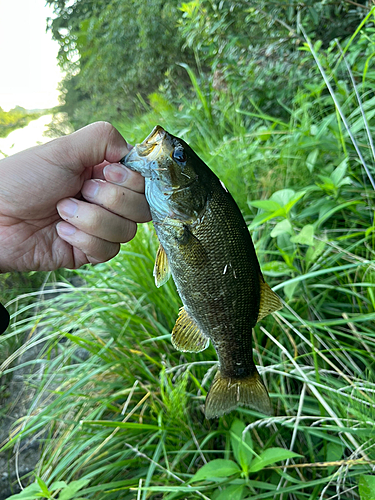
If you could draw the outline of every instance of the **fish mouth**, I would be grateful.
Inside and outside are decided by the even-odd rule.
[[[123,158],[119,161],[124,165],[131,170],[139,172],[143,177],[151,177],[151,172],[155,165],[154,161],[157,157],[162,147],[163,141],[166,135],[166,131],[159,125],[157,125],[142,143],[136,144],[134,148]]]
[[[141,143],[136,145],[138,155],[142,157],[147,156],[152,152],[153,152],[156,147],[161,144],[167,132],[160,126],[158,125],[154,127],[154,128],[147,138]]]

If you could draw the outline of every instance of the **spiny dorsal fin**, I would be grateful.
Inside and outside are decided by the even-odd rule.
[[[267,315],[280,309],[284,306],[283,305],[280,299],[276,293],[272,291],[268,284],[264,281],[262,276],[260,276],[260,291],[261,289],[260,298],[260,303],[259,312],[258,316],[257,321],[259,321]]]
[[[243,378],[225,377],[221,375],[220,370],[217,371],[207,396],[205,404],[205,415],[207,419],[213,418],[217,418],[233,410],[239,406],[246,406],[268,415],[273,415],[272,406],[266,389],[254,365],[255,372],[250,376]]]
[[[166,283],[170,277],[171,273],[169,264],[167,256],[164,249],[160,243],[156,256],[154,268],[153,275],[155,279],[155,283],[156,287],[160,287]]]
[[[178,350],[186,352],[200,352],[207,348],[209,344],[209,340],[201,331],[194,321],[189,315],[184,308],[181,308],[175,325],[172,332],[171,340],[174,347]]]

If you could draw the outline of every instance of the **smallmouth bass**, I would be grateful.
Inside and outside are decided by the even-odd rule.
[[[233,410],[238,406],[247,406],[266,414],[272,414],[272,408],[268,393],[257,371],[252,355],[252,329],[259,320],[282,307],[280,299],[264,281],[252,241],[244,219],[233,198],[219,179],[184,141],[170,134],[161,127],[157,125],[142,143],[136,145],[121,162],[127,167],[140,173],[145,179],[145,195],[150,206],[153,222],[160,244],[156,257],[154,272],[156,286],[160,287],[172,276],[183,304],[172,332],[171,342],[176,349],[187,352],[199,352],[207,348],[211,340],[218,356],[219,367],[206,398],[205,407],[205,418],[218,417]]]

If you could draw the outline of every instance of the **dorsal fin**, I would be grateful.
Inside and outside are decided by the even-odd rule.
[[[269,286],[264,280],[262,276],[260,276],[260,291],[261,289],[260,297],[260,303],[259,312],[258,316],[257,321],[259,321],[266,316],[271,313],[283,308],[283,304],[278,296]]]
[[[178,350],[186,352],[200,352],[207,348],[209,344],[209,340],[201,331],[193,319],[189,315],[183,307],[180,310],[176,323],[173,329],[171,340],[174,347]]]

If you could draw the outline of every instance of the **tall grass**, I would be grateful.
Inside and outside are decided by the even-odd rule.
[[[58,298],[46,299],[30,322],[18,321],[16,311],[8,339],[34,327],[26,348],[43,341],[43,353],[38,374],[30,377],[38,392],[27,416],[15,424],[14,432],[2,450],[13,448],[21,440],[38,433],[43,437],[42,456],[35,474],[41,479],[32,487],[64,498],[137,499],[290,499],[367,498],[365,489],[373,487],[375,405],[374,400],[375,303],[374,212],[374,193],[329,93],[324,90],[324,82],[299,92],[287,123],[262,114],[261,109],[246,113],[240,108],[239,97],[228,92],[215,99],[210,87],[193,78],[198,98],[178,111],[154,95],[154,108],[134,126],[123,124],[121,128],[127,139],[141,141],[158,121],[176,135],[182,135],[220,176],[237,199],[250,226],[263,274],[284,300],[285,308],[262,321],[254,331],[254,356],[275,408],[275,417],[265,418],[243,407],[217,420],[206,421],[201,408],[215,370],[216,356],[212,347],[198,355],[174,351],[169,339],[180,303],[172,281],[157,290],[153,282],[152,271],[157,242],[151,225],[143,225],[135,239],[111,262],[76,271],[85,284],[78,288],[62,280]],[[367,71],[365,87],[358,89],[369,124],[365,125],[353,88],[340,82],[342,65],[335,67],[341,53],[332,51],[329,56],[317,55],[328,75],[337,84],[332,87],[370,170],[373,164],[367,134],[373,134],[374,100],[369,90],[374,79]],[[12,369],[9,359],[0,369],[5,374]]]

